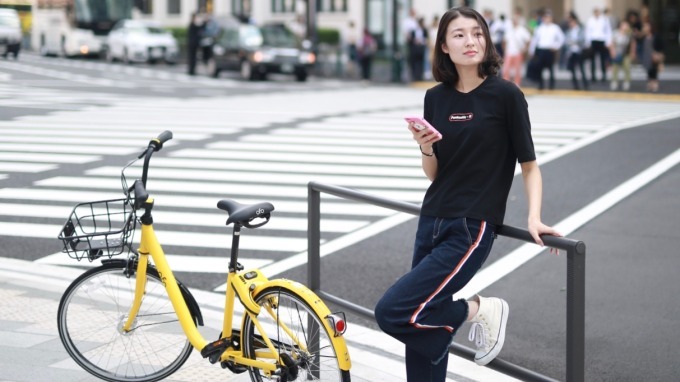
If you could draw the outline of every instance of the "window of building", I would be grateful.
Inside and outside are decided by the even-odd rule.
[[[467,6],[473,8],[475,8],[475,0],[448,0],[448,6],[449,8],[463,6]]]
[[[347,12],[347,0],[317,0],[317,12]]]
[[[181,11],[180,0],[168,0],[167,3],[167,10],[168,14],[172,15],[176,15],[181,13]]]
[[[271,0],[271,9],[272,13],[294,13],[296,10],[296,6],[297,0]]]
[[[148,15],[153,13],[153,11],[152,0],[134,0],[134,6],[143,14]]]

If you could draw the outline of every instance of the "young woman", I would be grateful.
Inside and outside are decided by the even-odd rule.
[[[520,161],[529,204],[528,229],[538,244],[542,245],[540,234],[560,235],[541,222],[542,179],[535,157],[526,100],[517,86],[496,76],[501,61],[491,42],[487,24],[479,13],[466,7],[448,10],[441,19],[437,35],[433,66],[433,77],[441,83],[425,92],[424,117],[441,133],[442,139],[426,130],[417,131],[411,123],[408,127],[422,152],[422,164],[425,174],[432,182],[425,195],[417,230],[411,271],[398,280],[384,295],[374,309],[380,328],[406,345],[406,369],[409,382],[440,382],[445,380],[449,346],[455,333],[464,321],[472,321],[471,336],[478,348],[475,359],[478,364],[485,365],[496,357],[503,345],[509,305],[502,299],[476,296],[469,301],[452,299],[452,295],[463,288],[481,267],[490,252],[497,226],[502,224],[516,162]]]

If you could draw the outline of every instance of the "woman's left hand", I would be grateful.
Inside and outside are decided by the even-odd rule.
[[[528,226],[528,230],[531,235],[536,243],[541,246],[545,246],[540,236],[543,235],[550,235],[558,237],[562,237],[563,235],[555,230],[555,229],[542,223],[543,222],[536,220],[538,221],[530,221]],[[553,254],[559,255],[559,249],[550,247],[550,253],[555,253]]]

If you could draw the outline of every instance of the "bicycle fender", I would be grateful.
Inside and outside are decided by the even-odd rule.
[[[296,281],[284,279],[276,279],[261,283],[257,283],[255,288],[252,292],[252,296],[257,296],[263,291],[270,288],[280,288],[289,290],[300,296],[317,315],[322,318],[322,322],[328,333],[334,333],[334,330],[325,318],[332,313],[320,297],[304,285]],[[331,335],[330,338],[337,353],[340,370],[350,371],[351,366],[351,362],[349,353],[344,336],[335,336]]]
[[[200,307],[195,299],[187,287],[182,284],[178,279],[177,283],[180,289],[182,295],[192,316],[197,322],[197,326],[204,326],[204,323],[201,311],[200,312]]]

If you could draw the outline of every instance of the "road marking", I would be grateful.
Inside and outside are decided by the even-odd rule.
[[[281,163],[274,161],[266,161],[260,160],[256,161],[236,160],[225,161],[221,160],[180,158],[160,157],[154,159],[154,167],[179,168],[201,168],[207,170],[231,170],[285,173],[336,174],[361,175],[369,175],[374,176],[377,174],[384,176],[397,176],[406,177],[423,178],[423,171],[416,159],[414,165],[409,167],[403,166],[382,166],[360,165],[340,165],[326,164],[300,163],[293,166],[289,163]],[[141,166],[142,164],[138,162],[134,166]]]
[[[570,234],[595,218],[671,169],[680,162],[680,148],[673,153],[632,178],[628,180],[554,226],[556,230],[566,236]],[[507,275],[545,250],[546,249],[535,244],[527,243],[478,272],[475,276],[463,289],[453,296],[453,299],[468,299]]]
[[[48,164],[36,164],[30,163],[10,162],[6,162],[0,161],[0,171],[12,172],[35,173],[52,170],[59,166]]]
[[[310,180],[326,183],[343,185],[347,187],[364,188],[407,189],[414,189],[424,191],[428,187],[430,182],[423,176],[411,178],[373,176],[334,175],[316,174],[311,177],[307,174],[296,174],[292,171],[287,173],[269,173],[265,174],[254,172],[242,171],[184,169],[174,169],[160,168],[153,171],[155,179],[183,180],[187,181],[194,180],[206,180],[226,182],[235,181],[261,184],[268,188],[270,184],[291,185],[307,185]],[[119,167],[106,166],[86,171],[86,174],[94,176],[119,177],[121,171]]]
[[[69,153],[74,151],[74,148],[70,146],[43,144],[28,144],[0,143],[0,150],[7,151],[29,152],[44,153]],[[121,147],[112,147],[100,146],[96,147],[88,146],[79,146],[76,150],[80,153],[88,154],[117,155],[128,155],[139,151],[139,148]]]
[[[292,186],[262,185],[239,183],[231,183],[175,181],[158,180],[154,179],[150,182],[152,190],[168,192],[186,192],[200,194],[228,195],[237,199],[236,195],[249,196],[257,195],[264,197],[275,195],[282,197],[294,197],[307,199],[307,185]],[[101,189],[112,189],[120,184],[115,178],[73,177],[60,176],[34,182],[38,186]],[[421,201],[424,190],[405,191],[381,189],[371,191],[379,196],[398,200],[413,201]]]
[[[248,150],[238,151],[233,150],[227,151],[210,151],[202,149],[186,149],[170,153],[169,155],[175,157],[205,158],[208,159],[233,159],[242,160],[248,158],[255,160],[259,160],[283,162],[313,163],[348,164],[358,164],[369,163],[373,165],[404,166],[412,166],[417,159],[412,157],[387,157],[367,155],[348,155],[318,154],[311,156],[306,156],[299,153],[277,153],[265,151],[259,152],[253,152]],[[333,149],[329,148],[327,152],[333,152]],[[373,150],[367,148],[365,152]]]
[[[167,246],[178,246],[187,247],[227,249],[231,247],[231,234],[225,231],[223,235],[194,232],[159,230],[155,232],[160,242]],[[255,235],[242,235],[239,248],[245,250],[271,251],[280,253],[291,252],[299,252],[305,249],[307,245],[307,238],[276,237]],[[40,224],[9,222],[0,222],[0,236],[15,236],[39,238],[52,239],[58,236],[61,225],[51,224]]]
[[[225,226],[227,214],[216,209],[214,213],[186,212],[174,212],[162,210],[154,212],[154,219],[158,224],[169,225],[208,227],[216,228]],[[66,221],[73,209],[73,206],[63,206],[36,204],[0,203],[0,209],[2,216],[29,217],[35,217],[45,219],[62,219]],[[280,217],[276,216],[260,231],[274,230],[306,232],[308,228],[308,222],[306,218]],[[331,219],[322,219],[321,224],[325,232],[338,233],[349,233],[365,226],[370,222],[366,220]],[[39,200],[50,200],[47,194]],[[96,211],[94,213],[104,213],[104,210]],[[122,210],[111,210],[111,212],[119,212]]]
[[[24,188],[0,188],[0,199],[18,200],[30,200],[79,203],[85,201],[119,199],[123,197],[122,190],[114,190],[107,192],[71,190],[65,190],[49,188]],[[380,217],[392,215],[393,211],[375,206],[351,204],[344,202],[339,202],[325,199],[321,206],[322,214],[337,215],[366,216],[375,216]],[[158,194],[153,197],[157,206],[189,208],[216,210],[216,205],[219,198],[214,196],[207,197],[170,194]],[[275,206],[276,212],[299,213],[307,209],[307,200],[295,201],[272,198],[266,199]],[[264,201],[250,197],[236,198],[239,203],[246,204],[252,204]]]
[[[228,253],[218,257],[198,256],[183,255],[165,254],[166,258],[174,272],[189,272],[212,273],[226,274],[228,271],[229,258]],[[77,263],[65,253],[60,252],[35,260],[35,262],[45,264],[65,266],[72,266],[75,264],[86,267],[94,267],[102,264],[99,262],[92,262],[84,260]],[[239,262],[250,268],[260,268],[269,264],[274,260],[239,257]]]

